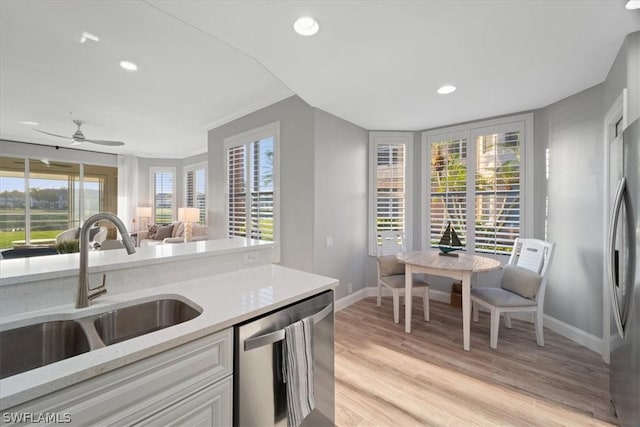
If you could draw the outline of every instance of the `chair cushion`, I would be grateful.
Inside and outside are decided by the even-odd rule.
[[[472,300],[474,297],[493,305],[503,307],[521,307],[538,306],[535,300],[524,298],[514,293],[504,289],[491,287],[493,288],[471,288],[471,294]]]
[[[406,275],[402,274],[395,275],[385,276],[380,277],[380,281],[385,285],[392,288],[405,288],[405,276]],[[428,283],[420,279],[414,277],[413,282],[413,287],[422,287],[429,286]]]
[[[542,276],[539,275],[525,268],[511,265],[505,265],[503,271],[501,282],[501,288],[502,288],[517,294],[525,298],[534,298],[542,281]]]
[[[403,263],[399,263],[395,255],[389,255],[387,256],[381,256],[377,258],[379,266],[381,276],[389,276],[393,275],[404,274],[405,270],[405,266]]]

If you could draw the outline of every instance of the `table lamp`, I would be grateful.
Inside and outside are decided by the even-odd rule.
[[[192,240],[192,223],[199,221],[200,217],[200,208],[195,208],[186,207],[178,209],[178,220],[185,222],[184,241],[188,242]]]
[[[136,217],[140,219],[139,224],[139,229],[138,231],[146,229],[148,225],[148,222],[151,216],[152,212],[152,207],[147,207],[140,206],[136,207]]]

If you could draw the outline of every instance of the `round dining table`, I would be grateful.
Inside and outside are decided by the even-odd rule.
[[[448,277],[462,281],[463,341],[463,350],[470,351],[471,302],[470,298],[471,278],[473,273],[496,270],[501,268],[501,263],[497,260],[482,256],[458,252],[453,255],[443,255],[437,250],[427,250],[423,251],[416,251],[402,252],[396,255],[397,260],[405,264],[405,295],[412,295],[412,274],[421,273]],[[405,333],[411,333],[412,298],[405,298]]]

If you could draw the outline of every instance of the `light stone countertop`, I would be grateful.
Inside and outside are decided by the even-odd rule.
[[[133,292],[98,298],[90,307],[76,310],[73,304],[39,311],[37,321],[27,313],[3,319],[0,330],[22,326],[52,319],[74,319],[160,298],[173,298],[185,301],[202,309],[202,314],[190,321],[96,350],[0,380],[0,410],[4,410],[68,386],[224,329],[297,301],[336,287],[338,280],[274,265],[265,265]]]
[[[236,237],[234,238],[192,242],[177,244],[166,244],[136,248],[136,253],[128,255],[124,249],[120,250],[89,251],[89,273],[96,273],[135,266],[137,267],[163,263],[169,260],[191,259],[216,254],[240,252],[245,252],[249,249],[273,245],[273,243]],[[17,284],[41,280],[73,276],[77,277],[79,264],[79,253],[0,260],[0,286]]]

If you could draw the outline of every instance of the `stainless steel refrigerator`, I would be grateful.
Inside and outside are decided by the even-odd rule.
[[[618,185],[612,212],[608,251],[611,298],[615,320],[622,342],[611,354],[610,377],[610,388],[612,401],[621,426],[640,426],[640,262],[636,259],[640,251],[640,118],[623,131],[623,176]]]

